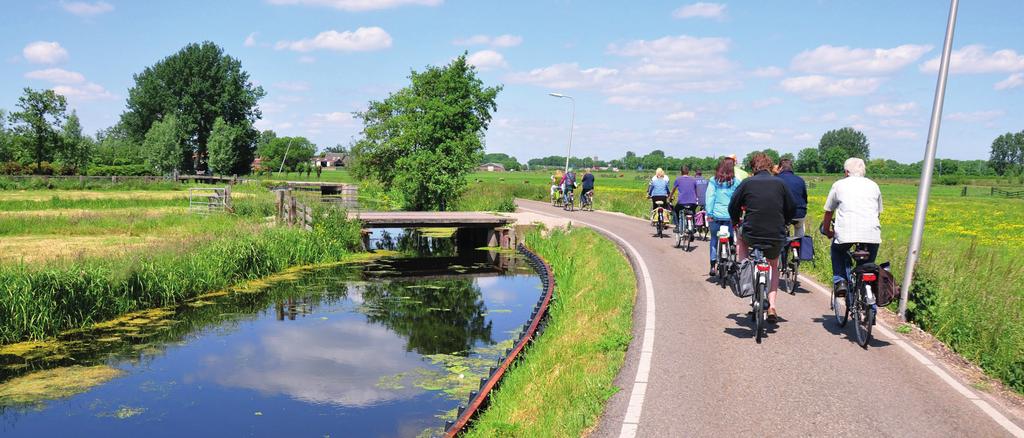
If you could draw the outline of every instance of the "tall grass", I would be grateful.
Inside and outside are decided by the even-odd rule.
[[[491,404],[469,431],[470,437],[522,436],[579,437],[595,425],[607,400],[616,390],[612,383],[624,360],[626,349],[631,339],[632,312],[636,290],[635,278],[629,263],[612,243],[589,229],[573,229],[569,231],[554,231],[546,238],[535,230],[527,235],[527,244],[552,265],[558,285],[551,309],[549,326],[525,354],[524,358],[505,376],[499,389],[492,395]],[[573,254],[589,254],[574,258]]]
[[[50,189],[81,190],[183,190],[183,184],[168,180],[150,180],[121,178],[116,183],[107,178],[101,179],[88,178],[80,180],[76,177],[64,178],[47,178],[43,177],[23,178],[13,178],[0,176],[0,190],[27,190]]]
[[[168,305],[245,280],[265,276],[296,265],[335,261],[358,248],[359,226],[345,220],[342,212],[334,212],[319,220],[313,232],[295,229],[269,228],[254,234],[243,231],[228,233],[217,239],[193,248],[168,249],[156,254],[78,261],[39,267],[21,264],[0,266],[0,343],[43,338],[67,329],[78,328],[135,310]]]

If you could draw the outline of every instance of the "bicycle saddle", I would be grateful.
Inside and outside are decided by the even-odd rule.
[[[864,250],[853,251],[853,257],[854,259],[859,261],[866,260],[870,257],[870,253],[868,251]]]
[[[655,204],[659,206],[663,205],[665,203],[662,201],[656,201]]]

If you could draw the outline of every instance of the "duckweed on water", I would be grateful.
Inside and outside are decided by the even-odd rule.
[[[104,365],[86,367],[80,366],[73,366],[41,371],[12,379],[0,385],[0,405],[27,404],[32,404],[44,401],[68,397],[85,391],[95,386],[106,382],[123,374],[123,371]]]

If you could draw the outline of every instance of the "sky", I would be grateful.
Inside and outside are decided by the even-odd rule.
[[[873,156],[913,163],[923,156],[949,5],[941,0],[862,1],[808,0],[701,2],[669,1],[306,0],[134,1],[0,0],[0,108],[12,110],[24,87],[51,88],[67,97],[88,133],[111,126],[118,121],[135,74],[192,42],[213,41],[242,63],[254,82],[266,89],[259,129],[273,129],[280,135],[303,135],[323,148],[356,140],[362,123],[351,115],[407,84],[409,71],[444,64],[465,51],[487,85],[503,85],[486,139],[486,151],[509,153],[520,159],[566,154],[572,101],[576,103],[572,155],[614,159],[631,150],[642,155],[658,148],[673,156],[740,154],[769,146],[784,153],[815,146],[824,131],[850,125],[868,135]],[[1015,0],[961,2],[938,154],[944,158],[987,159],[991,141],[1001,133],[1024,130],[1024,2]],[[553,91],[574,97],[574,101],[549,96]]]

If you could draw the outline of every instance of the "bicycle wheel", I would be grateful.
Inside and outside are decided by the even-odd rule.
[[[792,276],[792,282],[790,286],[791,288],[791,293],[794,294],[796,290],[799,286],[799,269],[800,263],[799,259],[794,259],[793,262],[792,273],[791,278]]]
[[[756,343],[760,344],[761,343],[764,326],[765,313],[766,309],[763,308],[764,298],[764,291],[765,285],[758,282],[755,286],[755,290],[753,308],[755,323],[755,337]]]
[[[675,245],[676,248],[682,248],[682,243],[684,240],[685,234],[680,233],[676,233],[677,239]]]
[[[875,311],[873,306],[865,304],[862,298],[865,296],[863,284],[858,284],[856,304],[854,308],[855,331],[858,343],[862,348],[866,349],[872,337],[872,328],[874,324],[875,316]]]
[[[850,310],[847,297],[837,297],[834,288],[833,288],[831,304],[832,309],[833,309],[836,321],[839,327],[845,327],[850,315]],[[851,292],[847,292],[848,296]]]

